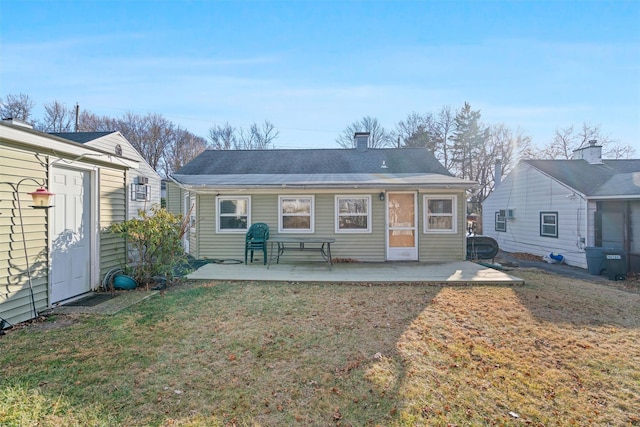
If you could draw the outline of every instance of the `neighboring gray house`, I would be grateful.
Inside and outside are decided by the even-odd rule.
[[[584,268],[588,267],[584,247],[614,248],[628,252],[629,271],[640,272],[640,160],[601,160],[601,147],[593,140],[589,145],[574,152],[574,160],[522,160],[517,166],[483,203],[483,234],[496,239],[501,249],[510,252],[524,252],[543,256],[551,252],[560,253],[568,264]]]
[[[207,150],[174,174],[167,186],[167,207],[171,212],[191,215],[191,227],[185,239],[185,250],[196,257],[242,259],[246,231],[253,222],[265,222],[270,226],[270,236],[312,237],[319,236],[336,239],[330,250],[334,258],[362,261],[393,261],[397,260],[436,261],[463,260],[466,256],[466,191],[475,187],[477,183],[454,177],[438,162],[430,151],[420,148],[368,149],[368,133],[357,133],[355,149],[263,150]],[[298,252],[296,257],[288,255],[290,260],[307,259],[307,252]]]
[[[127,140],[118,130],[111,132],[76,132],[50,133],[52,135],[129,158],[134,159],[138,162],[138,167],[128,171],[126,180],[127,186],[127,219],[136,218],[139,210],[148,210],[154,205],[161,205],[161,177],[146,161],[142,156]]]
[[[104,231],[110,224],[126,219],[127,194],[125,190],[125,177],[129,169],[139,167],[135,160],[104,150],[37,131],[13,121],[2,121],[0,125],[0,317],[13,324],[33,318],[34,310],[38,312],[61,302],[69,301],[98,287],[104,274],[111,269],[125,263],[125,239]],[[33,203],[29,194],[42,185],[55,194],[51,208],[32,209]]]

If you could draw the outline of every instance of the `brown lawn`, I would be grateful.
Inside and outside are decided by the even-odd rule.
[[[446,426],[451,425],[531,425],[535,426],[640,425],[640,295],[603,284],[579,281],[531,270],[519,270],[516,274],[526,280],[525,286],[432,287],[428,286],[369,286],[247,283],[219,283],[182,285],[113,317],[59,317],[48,321],[67,325],[63,328],[22,327],[0,338],[0,425],[246,425],[251,426],[318,425]]]

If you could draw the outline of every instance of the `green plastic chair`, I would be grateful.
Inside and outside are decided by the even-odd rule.
[[[265,223],[253,223],[246,234],[245,241],[245,264],[247,264],[249,250],[251,253],[251,262],[253,262],[254,250],[263,250],[263,261],[266,266],[267,262],[267,241],[269,237],[269,226]]]

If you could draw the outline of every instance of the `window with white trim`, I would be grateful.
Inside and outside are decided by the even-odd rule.
[[[279,233],[314,233],[314,196],[302,196],[288,195],[286,196],[279,196]]]
[[[223,233],[246,233],[248,226],[251,222],[250,213],[251,211],[250,206],[251,198],[246,196],[216,196],[217,213],[216,218],[216,232]]]
[[[505,213],[504,209],[503,211],[499,211],[495,212],[495,231],[504,232],[508,231],[507,230],[507,222],[505,214]]]
[[[335,198],[335,210],[336,214],[335,223],[335,233],[371,233],[371,195],[337,195]]]
[[[558,212],[540,212],[540,236],[547,237],[551,237],[558,238]]]
[[[456,209],[457,203],[457,196],[424,195],[424,233],[457,233]]]
[[[131,201],[150,201],[151,197],[150,184],[143,184],[131,183]]]

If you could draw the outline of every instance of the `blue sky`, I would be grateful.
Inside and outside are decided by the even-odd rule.
[[[349,124],[365,116],[375,117],[390,131],[411,112],[436,112],[446,104],[457,110],[467,101],[482,113],[483,122],[523,129],[537,146],[550,142],[555,128],[584,123],[599,124],[603,132],[619,142],[640,149],[640,1],[281,1],[34,1],[0,0],[0,95],[26,93],[39,104],[34,116],[42,117],[42,104],[55,100],[115,118],[129,111],[141,114],[158,113],[203,138],[212,126],[225,123],[245,127],[254,122],[271,121],[280,132],[276,148],[334,148],[337,135]]]

